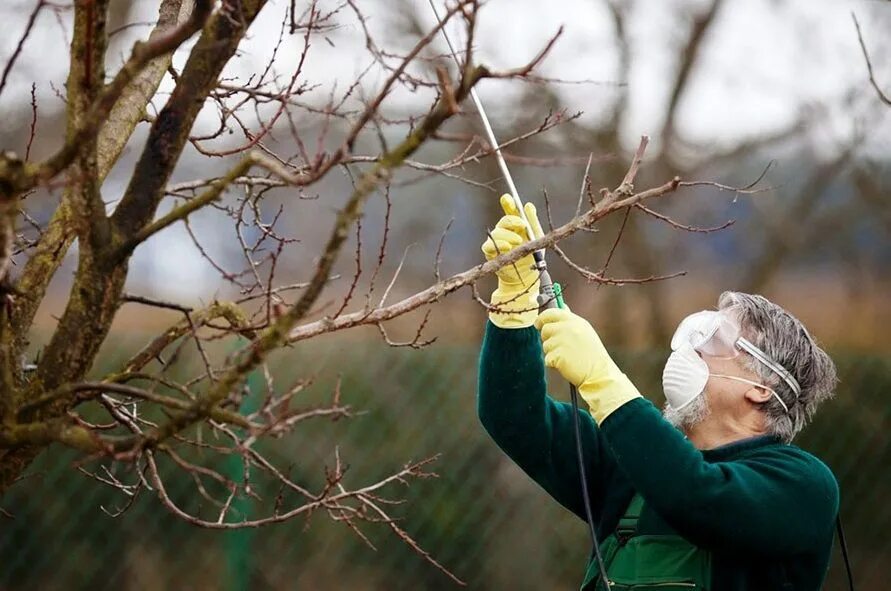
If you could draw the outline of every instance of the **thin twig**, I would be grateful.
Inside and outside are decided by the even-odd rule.
[[[47,3],[46,0],[39,0],[36,4],[29,16],[25,29],[16,46],[12,55],[7,62],[0,77],[0,93],[1,95],[6,86],[11,71],[21,53],[25,43],[31,33],[36,20],[39,13]]]
[[[861,28],[854,12],[851,13],[851,14],[857,34],[859,43],[866,63],[870,82],[877,94],[880,100],[887,105],[891,106],[891,97],[884,92],[879,85],[875,77],[871,60],[863,38]]]
[[[36,83],[32,83],[31,90],[31,105],[32,117],[29,131],[29,135],[24,158],[25,162],[29,161],[32,146],[36,133],[36,128],[38,117],[36,90]]]

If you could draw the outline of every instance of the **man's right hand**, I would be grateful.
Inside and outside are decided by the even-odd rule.
[[[497,326],[504,328],[519,328],[531,326],[538,314],[537,298],[539,291],[538,271],[535,267],[533,256],[529,254],[497,271],[498,287],[492,295],[491,304],[498,309],[490,311],[489,318]],[[508,193],[501,197],[500,201],[504,214],[481,247],[487,261],[508,252],[529,240],[528,232],[512,198]],[[523,207],[536,238],[542,237],[543,233],[534,205],[528,203]]]

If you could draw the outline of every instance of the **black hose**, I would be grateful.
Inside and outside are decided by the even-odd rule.
[[[597,536],[591,506],[590,496],[581,438],[580,413],[577,388],[570,383],[570,397],[573,410],[573,424],[584,509],[590,535],[594,557],[597,562],[600,576],[604,585],[604,590],[608,591],[610,587]],[[563,307],[561,293],[555,290],[554,284],[548,272],[544,257],[543,251],[534,251],[533,256],[536,267],[539,271],[540,290],[539,302],[543,309]]]
[[[609,590],[610,586],[600,549],[593,518],[585,464],[581,440],[580,413],[577,388],[570,383],[570,395],[574,416],[573,420],[577,455],[585,513],[592,545],[593,551],[604,586],[604,590]]]
[[[850,591],[854,591],[854,586],[853,575],[849,557],[848,549],[841,520],[839,514],[836,521],[836,527],[838,535],[843,558],[846,568],[849,587]]]

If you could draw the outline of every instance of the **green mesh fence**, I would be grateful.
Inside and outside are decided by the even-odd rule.
[[[423,351],[387,348],[378,342],[353,342],[299,347],[273,369],[283,383],[297,375],[319,375],[299,401],[308,405],[328,400],[339,374],[342,378],[343,401],[364,412],[348,420],[306,422],[291,435],[264,444],[264,452],[301,482],[317,486],[322,482],[324,465],[333,463],[335,446],[348,466],[346,485],[368,484],[399,469],[403,463],[441,453],[433,468],[440,476],[390,488],[391,496],[406,500],[391,511],[421,546],[473,589],[577,589],[589,549],[584,524],[561,508],[505,458],[481,428],[475,413],[476,349],[435,346]],[[456,585],[393,535],[383,523],[362,526],[375,551],[345,526],[320,514],[258,529],[223,532],[204,530],[173,517],[152,495],[142,493],[122,516],[110,516],[126,502],[119,493],[81,475],[73,464],[74,455],[62,449],[50,449],[36,461],[25,478],[8,492],[1,504],[13,517],[0,517],[0,590],[160,589],[457,589]],[[891,578],[891,468],[891,447],[888,434],[891,362],[880,358],[835,354],[842,380],[837,398],[826,405],[798,443],[828,462],[841,482],[843,515],[860,590],[885,591]],[[622,364],[645,392],[657,392],[663,354],[622,356]],[[201,510],[194,482],[167,467],[170,495],[189,506]],[[844,589],[844,571],[837,548],[826,589]],[[255,500],[241,499],[237,510],[246,517],[257,511]],[[214,464],[238,477],[242,466]],[[259,490],[268,501],[276,491]]]

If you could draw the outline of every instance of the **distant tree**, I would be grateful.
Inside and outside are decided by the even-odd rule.
[[[582,161],[591,153],[594,157],[590,175],[595,187],[623,175],[626,157],[636,146],[635,134],[628,134],[629,127],[638,124],[639,104],[659,113],[659,124],[649,132],[653,141],[646,165],[646,178],[750,178],[766,171],[759,197],[739,207],[733,233],[738,239],[737,251],[726,256],[727,277],[735,288],[756,292],[767,290],[818,246],[847,259],[865,220],[889,220],[882,204],[879,175],[864,157],[862,147],[888,115],[871,96],[866,96],[861,81],[838,85],[831,95],[812,97],[793,84],[774,89],[758,82],[760,94],[777,96],[798,109],[774,129],[706,140],[690,137],[688,121],[697,117],[689,105],[702,104],[704,95],[727,82],[742,87],[753,84],[745,72],[722,69],[721,51],[732,36],[745,35],[736,17],[749,7],[723,0],[690,0],[674,3],[658,23],[654,22],[652,3],[633,0],[609,0],[594,7],[608,24],[597,39],[608,47],[589,59],[612,64],[611,86],[585,87],[586,102],[596,117],[573,118],[547,136],[508,149],[519,163],[529,153],[559,144],[562,163]],[[702,244],[679,233],[653,232],[659,212],[680,220],[708,215],[701,201],[673,200],[652,208],[637,207],[598,226],[606,242],[621,232],[623,242],[610,263],[615,273],[645,277],[680,268],[688,268]],[[654,282],[639,290],[605,290],[594,299],[601,318],[597,328],[614,345],[645,343],[661,347],[669,340],[675,320],[669,283]],[[545,111],[560,112],[578,100],[579,92],[568,92],[565,79],[524,86],[516,109],[524,117],[502,118],[501,134],[514,135],[525,121]],[[659,91],[645,95],[631,84],[635,70],[650,65],[655,54],[664,70],[657,80]],[[808,16],[803,4],[780,0],[774,4],[791,31]],[[409,14],[416,29],[423,20],[423,3],[404,2]],[[797,71],[765,70],[766,77],[796,78]],[[568,253],[580,255],[591,247],[588,243],[565,246]],[[658,39],[637,32],[652,26],[665,34]],[[881,30],[882,8],[876,7],[869,15]],[[799,57],[800,67],[813,66],[810,51]],[[837,132],[839,120],[855,129],[851,134]],[[641,335],[629,330],[629,326],[645,326]],[[733,113],[738,105],[727,102],[727,113]],[[540,159],[537,166],[550,166],[554,162]],[[543,173],[529,172],[529,179],[538,179]],[[816,37],[804,42],[826,45]],[[873,88],[878,87],[870,69]],[[491,206],[481,200],[481,209]]]

